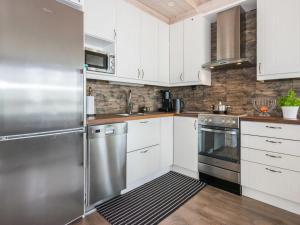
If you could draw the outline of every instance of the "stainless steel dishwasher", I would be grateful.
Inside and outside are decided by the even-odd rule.
[[[126,155],[127,133],[127,123],[116,123],[107,125],[91,126],[88,129],[88,157],[87,155],[88,163],[87,178],[88,200],[88,208],[92,208],[98,203],[120,194],[121,190],[126,189]]]

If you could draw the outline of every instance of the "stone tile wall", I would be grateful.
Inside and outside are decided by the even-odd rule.
[[[106,81],[102,81],[88,80],[87,87],[92,87],[93,91],[93,95],[95,96],[95,105],[97,114],[116,113],[125,113],[127,109],[127,97],[130,89],[132,92],[132,100],[134,104],[133,112],[137,112],[139,108],[145,106],[150,107],[151,111],[157,111],[161,106],[161,99],[160,90],[163,88],[152,86],[136,87],[132,86],[120,85],[116,85],[110,84]]]

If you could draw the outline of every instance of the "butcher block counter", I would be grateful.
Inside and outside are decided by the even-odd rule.
[[[152,113],[139,114],[135,113],[131,115],[113,114],[100,114],[93,117],[89,117],[87,120],[87,125],[92,126],[90,125],[95,125],[108,124],[115,123],[124,122],[132,120],[148,119],[155,118],[170,117],[174,116],[193,117],[198,117],[198,113],[194,112],[186,112],[178,114],[177,114],[173,112],[150,112]]]
[[[281,117],[277,117],[271,116],[271,117],[253,116],[245,116],[240,118],[242,122],[243,121],[261,122],[268,123],[274,123],[285,124],[289,124],[300,125],[300,121],[299,117],[297,120],[288,120]]]

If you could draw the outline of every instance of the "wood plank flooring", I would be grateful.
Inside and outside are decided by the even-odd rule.
[[[210,186],[207,186],[189,201],[160,223],[160,225],[300,225],[300,216],[260,202],[246,197],[241,197],[221,190]],[[109,223],[101,216],[96,212],[95,212],[71,225],[109,225]]]

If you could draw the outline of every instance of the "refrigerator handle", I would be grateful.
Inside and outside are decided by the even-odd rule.
[[[80,128],[78,129],[72,129],[60,130],[48,132],[33,133],[29,134],[20,135],[2,136],[0,136],[0,142],[15,140],[25,139],[36,138],[51,136],[66,134],[78,133],[82,133],[82,134],[86,133],[85,129],[84,128]]]

